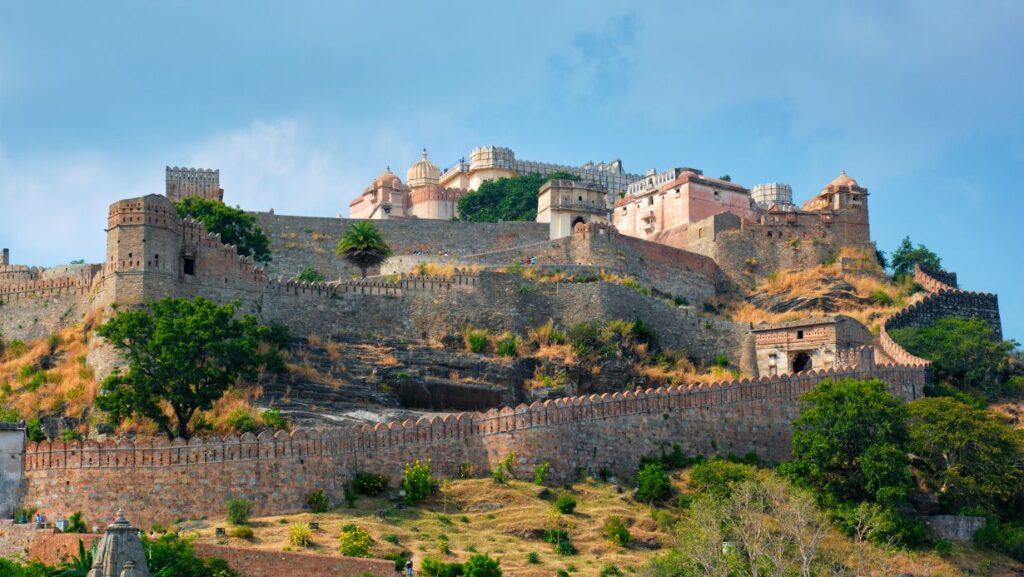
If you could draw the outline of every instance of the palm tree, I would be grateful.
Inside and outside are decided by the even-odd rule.
[[[367,277],[367,268],[381,264],[392,253],[383,236],[371,221],[361,221],[355,223],[348,228],[342,236],[337,246],[336,252],[350,263],[360,268],[363,278]]]

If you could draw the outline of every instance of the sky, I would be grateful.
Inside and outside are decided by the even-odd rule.
[[[936,251],[967,289],[999,293],[1005,336],[1024,342],[1024,37],[1024,3],[1016,0],[872,2],[651,1],[521,2],[107,1],[0,2],[0,246],[10,248],[15,263],[50,266],[80,259],[103,261],[106,208],[113,200],[163,191],[164,165],[219,168],[227,202],[247,209],[320,216],[346,215],[348,202],[389,164],[401,176],[425,146],[436,164],[446,168],[481,144],[509,146],[523,159],[572,164],[621,158],[628,173],[686,165],[745,184],[788,182],[802,203],[844,169],[870,191],[872,238],[888,252],[905,236]]]

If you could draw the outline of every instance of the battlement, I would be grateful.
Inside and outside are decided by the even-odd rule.
[[[219,180],[219,170],[166,166],[165,171],[166,195],[173,203],[188,197],[197,197],[212,200],[223,201],[223,191],[220,187]]]

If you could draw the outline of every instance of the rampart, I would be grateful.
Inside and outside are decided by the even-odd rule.
[[[383,220],[374,222],[395,254],[421,254],[463,256],[475,253],[546,241],[549,233],[547,224],[530,222],[483,223],[407,218]],[[266,267],[268,274],[273,277],[293,278],[309,266],[315,268],[328,279],[350,279],[359,275],[359,270],[335,254],[335,248],[345,230],[357,220],[349,219],[288,216],[256,212],[258,223],[271,241],[272,260]]]
[[[129,506],[142,525],[181,518],[223,514],[227,498],[251,499],[258,515],[302,510],[305,495],[322,488],[338,503],[343,497],[344,484],[358,471],[375,471],[397,481],[405,464],[417,459],[430,460],[437,475],[452,476],[467,466],[480,475],[511,452],[518,456],[517,471],[524,475],[540,462],[550,462],[553,480],[567,480],[582,471],[631,475],[640,457],[677,443],[687,454],[755,453],[772,462],[788,457],[791,419],[797,414],[799,397],[826,378],[879,378],[889,383],[894,393],[908,400],[920,396],[925,375],[922,368],[866,363],[858,367],[762,379],[654,389],[548,401],[480,413],[463,413],[403,422],[329,430],[301,430],[219,439],[82,442],[29,444],[24,459],[27,503],[51,517],[81,509],[87,518],[102,518],[119,505]]]
[[[929,366],[929,362],[913,355],[893,340],[889,334],[891,330],[902,328],[917,328],[924,327],[943,317],[980,318],[990,325],[998,338],[1002,338],[1001,322],[998,305],[998,298],[996,294],[965,291],[958,288],[955,273],[927,270],[917,266],[914,272],[914,281],[921,285],[927,293],[920,301],[912,304],[892,315],[883,323],[879,338],[882,350],[888,357],[897,362],[910,365]]]

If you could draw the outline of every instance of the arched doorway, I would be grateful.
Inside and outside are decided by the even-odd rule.
[[[585,219],[581,216],[577,216],[572,222],[571,227],[573,230],[579,224],[584,224],[586,223]]]
[[[806,352],[798,352],[793,359],[792,368],[792,373],[798,373],[812,369],[812,361],[810,355]]]

